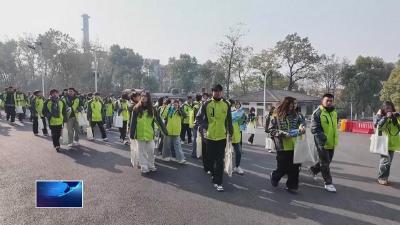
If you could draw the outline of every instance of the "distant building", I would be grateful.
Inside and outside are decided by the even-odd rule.
[[[267,109],[263,109],[263,105],[264,91],[262,90],[235,97],[232,99],[240,101],[244,109],[248,110],[252,107],[254,107],[256,111],[256,115],[258,118],[258,125],[261,126],[263,125],[263,120],[264,110],[268,113],[272,106],[275,106],[287,96],[296,98],[298,103],[298,107],[300,107],[302,114],[309,117],[312,113],[318,106],[320,102],[320,98],[293,91],[266,89],[266,108]]]

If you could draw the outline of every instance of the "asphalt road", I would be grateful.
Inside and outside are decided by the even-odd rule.
[[[189,159],[190,146],[185,145],[184,149],[189,161],[187,165],[178,165],[174,163],[157,162],[158,172],[143,176],[130,164],[130,148],[119,143],[117,133],[109,132],[110,142],[104,143],[100,141],[90,142],[83,139],[80,147],[58,153],[52,147],[50,138],[33,136],[30,123],[23,126],[10,126],[2,120],[0,124],[0,225],[31,224],[170,224],[178,225],[183,224],[245,225],[270,224],[325,224],[353,225],[358,224],[400,224],[400,166],[398,153],[394,159],[391,178],[392,186],[384,187],[377,184],[376,179],[379,156],[368,153],[369,135],[340,134],[340,146],[337,150],[331,167],[335,185],[338,191],[336,194],[326,192],[322,187],[322,178],[315,181],[304,171],[300,178],[300,188],[297,196],[284,191],[284,180],[278,188],[272,188],[266,175],[276,167],[275,155],[267,152],[261,146],[265,140],[261,129],[256,136],[256,146],[243,145],[244,149],[242,165],[246,173],[243,177],[235,174],[232,178],[224,177],[225,192],[219,193],[213,188],[209,178],[202,169],[200,160]],[[37,179],[62,180],[84,180],[84,207],[80,209],[35,209],[35,183]]]

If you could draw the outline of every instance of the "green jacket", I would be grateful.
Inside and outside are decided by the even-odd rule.
[[[27,104],[25,95],[22,93],[16,93],[15,100],[16,100],[15,104],[16,106],[20,106],[25,107]]]
[[[199,124],[201,129],[200,130],[201,134],[207,139],[215,141],[226,139],[228,132],[231,137],[233,134],[232,118],[230,104],[224,99],[216,100],[212,98],[208,100],[201,106],[200,111],[196,117],[197,124]]]
[[[114,105],[112,101],[109,101],[105,103],[106,112],[106,116],[109,117],[113,116],[114,106]]]
[[[61,125],[66,122],[67,117],[66,112],[66,107],[64,101],[60,100],[62,99],[55,99],[57,100],[48,99],[44,104],[43,112],[46,117],[48,118],[50,127],[51,126],[57,126]],[[53,109],[53,107],[52,107],[54,103],[58,103],[58,109]]]
[[[182,123],[182,119],[185,115],[184,111],[181,109],[175,110],[172,106],[168,106],[163,112],[162,117],[165,121],[167,131],[169,136],[179,136],[181,133]]]
[[[103,115],[105,111],[104,108],[104,106],[101,100],[94,98],[88,102],[88,108],[87,117],[88,121],[93,122],[98,122],[103,121]]]
[[[193,105],[191,105],[187,102],[185,102],[182,107],[183,111],[185,114],[183,121],[184,124],[189,124],[190,122],[190,116],[193,112]]]
[[[150,116],[146,110],[142,111],[144,112],[140,116],[138,112],[134,110],[132,113],[131,121],[130,126],[130,138],[142,141],[150,141],[154,140],[155,134],[155,128],[154,124],[156,123],[157,125],[165,135],[169,135],[159,115],[154,111],[153,116]]]
[[[35,117],[43,117],[43,112],[44,102],[43,98],[39,96],[35,96],[32,101],[33,101],[32,103],[34,107],[34,110],[32,110],[32,115]]]
[[[384,116],[378,115],[377,118],[377,127],[379,131],[383,132],[383,134],[388,136],[388,150],[391,151],[400,151],[400,115],[398,114],[397,114],[390,118]]]
[[[123,119],[123,121],[128,121],[129,119],[129,112],[128,107],[129,109],[129,104],[127,100],[121,99],[117,101],[115,105],[115,110],[117,111],[118,115],[122,115]]]
[[[338,140],[339,136],[337,127],[338,125],[338,118],[336,110],[333,108],[331,112],[327,111],[327,109],[320,105],[319,108],[315,110],[312,116],[311,129],[312,134],[314,134],[314,139],[317,147],[322,147],[328,150],[333,150],[338,144]]]

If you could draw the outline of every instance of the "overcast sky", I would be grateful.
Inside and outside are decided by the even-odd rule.
[[[116,43],[133,49],[147,58],[159,58],[163,64],[167,63],[169,57],[177,56],[181,53],[187,53],[196,57],[201,63],[209,59],[217,59],[216,43],[222,39],[229,27],[239,23],[245,24],[248,31],[243,43],[254,47],[256,52],[264,48],[271,48],[278,41],[283,39],[287,34],[296,32],[301,36],[307,36],[319,53],[334,54],[352,61],[359,55],[378,56],[387,61],[396,61],[400,52],[400,18],[399,14],[400,0],[251,0],[25,0],[0,0],[1,5],[0,22],[0,40],[22,37],[25,33],[39,34],[53,28],[69,34],[81,43],[82,37],[82,14],[87,13],[90,17],[90,39],[101,43],[107,47]]]

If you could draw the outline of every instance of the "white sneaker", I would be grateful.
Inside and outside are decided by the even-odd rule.
[[[325,190],[328,190],[326,191],[331,192],[336,193],[336,189],[333,184],[328,184],[330,185],[325,185]]]
[[[276,153],[276,151],[274,150],[268,150],[269,153]]]
[[[211,175],[211,171],[207,171],[207,175]]]
[[[150,166],[149,171],[154,172],[158,171],[156,170],[158,169],[154,166],[155,167],[151,167]]]
[[[186,143],[183,141],[181,141],[182,146],[184,144]]]
[[[104,138],[102,139],[104,142],[108,142],[108,138]]]
[[[71,144],[66,145],[69,147],[73,147],[73,146],[72,142]]]
[[[243,175],[244,173],[244,171],[239,167],[235,167],[234,170],[234,172],[238,173],[239,175]]]
[[[162,161],[166,161],[167,162],[171,161],[171,158],[169,157],[164,157],[166,158],[161,158]]]
[[[124,140],[122,139],[120,139],[120,143],[124,143]]]
[[[186,164],[186,160],[184,159],[183,159],[179,161],[176,161],[180,164]]]
[[[74,141],[72,145],[75,146],[79,146],[79,141]]]
[[[223,192],[224,190],[223,186],[222,185],[218,185],[216,184],[213,186],[217,188],[215,189],[219,192]]]

